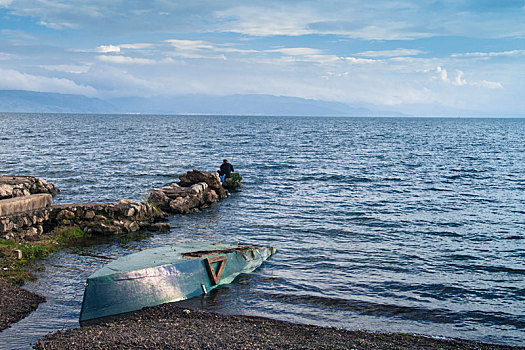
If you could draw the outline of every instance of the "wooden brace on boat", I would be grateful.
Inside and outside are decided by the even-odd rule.
[[[225,268],[227,260],[227,256],[225,255],[220,255],[218,256],[205,258],[204,260],[212,285],[216,285],[219,284],[221,278]],[[218,268],[218,272],[216,272],[212,265],[215,261],[219,263]]]

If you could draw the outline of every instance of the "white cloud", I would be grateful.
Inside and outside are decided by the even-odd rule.
[[[35,18],[44,24],[59,27],[75,26],[91,33],[131,34],[139,29],[143,33],[197,33],[230,32],[256,36],[322,34],[333,34],[368,40],[410,40],[418,38],[441,36],[486,37],[495,38],[510,37],[519,38],[524,36],[523,13],[519,7],[503,6],[497,11],[483,11],[465,1],[446,1],[439,7],[432,1],[401,0],[394,2],[385,0],[367,1],[350,0],[300,1],[286,2],[274,0],[258,0],[250,2],[235,0],[228,1],[198,0],[190,2],[158,0],[148,1],[109,1],[95,0],[87,2],[83,0],[53,1],[44,0],[0,0],[0,6],[9,6],[15,15]]]
[[[415,11],[414,6],[399,6],[399,4],[393,5],[388,2],[382,2],[371,5],[363,2],[346,2],[343,7],[341,3],[334,1],[324,2],[298,2],[294,3],[272,2],[265,2],[263,6],[249,6],[245,5],[221,10],[215,13],[219,30],[253,36],[271,36],[284,35],[289,36],[312,35],[338,35],[368,40],[410,40],[432,36],[431,32],[412,29],[416,26],[411,19],[407,21],[403,15],[398,18],[392,18],[392,13],[401,13],[400,8],[407,9],[413,7],[409,11]]]
[[[184,40],[174,39],[170,39],[165,41],[175,48],[182,50],[189,50],[193,51],[204,50],[212,50],[212,51],[216,48],[208,42],[207,42],[200,40]]]
[[[288,55],[282,57],[278,62],[282,63],[307,62],[319,64],[326,64],[342,60],[340,57],[333,55],[308,55],[288,56]]]
[[[104,55],[100,55],[96,57],[101,61],[110,63],[125,64],[153,64],[157,63],[157,61],[152,59],[141,58],[137,58],[125,56],[115,55],[116,56]]]
[[[482,81],[473,83],[470,85],[477,86],[478,86],[491,89],[502,89],[504,88],[502,83],[498,82],[494,82],[483,80]]]
[[[95,96],[97,93],[96,89],[90,86],[80,85],[69,79],[40,76],[23,73],[10,69],[4,69],[0,68],[0,75],[2,78],[0,81],[0,89],[8,89],[25,90],[47,92],[82,94],[88,96]]]
[[[442,81],[446,82],[450,82],[449,77],[448,79],[448,74],[446,70],[439,66],[436,69],[436,70],[439,74]]]
[[[266,52],[276,52],[281,53],[285,55],[294,56],[315,55],[323,54],[321,50],[310,48],[298,47],[296,48],[283,48],[266,50]]]
[[[153,47],[154,45],[150,43],[136,43],[134,44],[127,44],[119,45],[120,48],[129,49],[138,49],[136,50],[143,49]]]
[[[13,56],[12,55],[1,52],[0,53],[0,60],[8,60],[12,59]]]
[[[456,77],[454,80],[453,84],[457,86],[462,86],[467,84],[467,82],[464,78],[464,72],[460,70],[457,70],[456,73]]]
[[[370,51],[366,51],[355,54],[356,56],[375,57],[389,57],[412,56],[416,56],[425,53],[424,51],[415,49],[403,49],[399,48],[399,49],[392,50]]]
[[[9,30],[5,29],[0,31],[0,33],[12,38],[19,42],[20,39],[25,40],[27,40],[32,41],[37,39],[37,37],[33,35],[31,35],[21,30]]]
[[[79,74],[86,73],[88,72],[91,66],[92,65],[42,65],[41,67],[47,70],[53,71],[57,71],[75,74]]]
[[[380,60],[372,59],[359,58],[351,57],[344,57],[343,59],[348,62],[350,62],[356,64],[371,64],[375,63],[380,62]]]
[[[233,32],[255,36],[264,36],[285,35],[294,36],[314,33],[315,31],[307,28],[309,23],[319,20],[319,14],[307,8],[298,8],[298,6],[288,5],[289,6],[278,4],[268,4],[268,6],[239,6],[216,12],[215,14],[219,20],[219,29],[229,32]]]
[[[503,84],[499,82],[494,82],[485,80],[479,81],[468,82],[465,78],[465,73],[460,70],[456,70],[456,77],[452,80],[449,79],[446,69],[444,69],[441,67],[437,67],[435,71],[439,74],[440,78],[442,81],[455,86],[467,86],[465,85],[472,86],[481,87],[491,89],[503,89]]]
[[[73,29],[77,29],[78,27],[78,25],[74,23],[67,22],[57,23],[52,22],[48,22],[41,20],[38,24],[51,29],[60,30],[66,29],[68,28]]]
[[[508,50],[510,51],[490,52],[472,52],[468,53],[452,54],[451,57],[464,57],[485,58],[493,57],[510,56],[520,56],[525,55],[525,50]]]
[[[233,47],[233,44],[225,43],[227,44],[215,44],[207,41],[197,40],[168,39],[164,41],[174,48],[175,48],[175,51],[170,51],[168,54],[172,56],[176,56],[186,58],[197,58],[218,59],[225,60],[226,57],[225,53],[253,53],[258,52],[257,50],[247,49],[240,49]]]
[[[111,45],[101,45],[97,47],[96,52],[105,53],[118,53],[120,52],[120,48],[119,46]]]
[[[310,1],[279,2],[274,0],[256,0],[252,2],[196,0],[192,2],[180,2],[163,0],[122,2],[68,0],[64,1],[40,0],[0,0],[0,4],[11,6],[4,18],[32,24],[39,23],[65,31],[61,33],[48,30],[23,32],[6,30],[0,31],[2,68],[20,72],[26,71],[53,87],[67,82],[48,78],[53,75],[84,87],[95,86],[100,93],[146,95],[199,92],[220,94],[253,92],[349,102],[362,100],[373,103],[423,103],[447,100],[450,105],[460,100],[472,102],[472,109],[490,100],[495,109],[509,101],[514,108],[523,110],[523,58],[525,50],[512,50],[520,47],[516,37],[503,41],[491,40],[492,52],[484,52],[486,41],[469,40],[470,52],[444,56],[440,51],[441,39],[411,43],[384,42],[391,39],[409,40],[431,36],[457,35],[450,46],[458,47],[472,37],[495,38],[523,31],[521,22],[517,25],[510,17],[509,24],[499,27],[503,20],[492,21],[485,13],[464,13],[460,16],[454,11],[439,10],[429,14],[426,1],[401,0],[394,2],[382,0],[367,2],[359,0],[314,2]],[[446,1],[443,8],[456,6],[453,1]],[[72,23],[78,24],[77,30],[68,30]],[[272,35],[306,36],[292,38]]]

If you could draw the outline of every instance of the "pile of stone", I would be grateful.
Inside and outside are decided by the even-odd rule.
[[[0,216],[0,238],[13,240],[17,241],[34,240],[41,238],[44,231],[44,223],[48,222],[51,209],[51,207],[43,204],[40,208],[31,208],[35,206],[33,201],[33,205],[29,206],[7,215]],[[0,203],[0,209],[5,209],[9,208],[9,202]],[[32,201],[34,195],[23,197]],[[11,204],[14,204],[20,207],[20,202]]]
[[[24,177],[0,176],[0,215],[0,238],[21,241],[32,241],[41,239],[46,235],[62,228],[77,227],[87,233],[104,235],[134,232],[139,230],[150,231],[167,231],[170,227],[168,223],[163,222],[168,213],[182,214],[200,210],[226,197],[229,193],[223,187],[217,173],[205,172],[194,170],[178,177],[181,181],[159,189],[153,190],[147,202],[140,202],[129,200],[123,200],[116,203],[88,203],[52,205],[52,196],[60,192],[54,185],[36,177]]]
[[[169,223],[159,222],[165,218],[166,214],[148,203],[140,202],[129,200],[122,200],[117,203],[87,203],[56,205],[52,206],[50,212],[44,231],[49,231],[58,227],[78,227],[87,233],[105,235],[126,233],[141,230],[162,232],[160,231],[168,231],[170,227]]]
[[[0,238],[18,241],[33,241],[41,239],[46,235],[62,228],[77,227],[90,234],[106,235],[133,232],[141,230],[161,232],[169,230],[170,224],[159,221],[164,220],[166,213],[160,211],[151,204],[129,200],[123,200],[117,203],[87,203],[56,205],[47,206],[32,210],[27,210],[0,217]],[[26,198],[32,200],[33,195]]]
[[[31,176],[0,176],[0,200],[9,198],[27,196],[39,193],[46,193],[51,195],[55,195],[59,193],[59,191],[54,184],[47,182],[43,179]]]
[[[223,188],[218,174],[211,172],[203,172],[196,170],[192,170],[183,175],[179,176],[180,182],[171,184],[162,188],[153,190],[150,195],[148,201],[166,213],[182,214],[188,213],[209,207],[211,203],[216,202],[226,197],[229,193]]]

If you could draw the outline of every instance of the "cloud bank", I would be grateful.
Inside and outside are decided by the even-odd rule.
[[[518,113],[525,110],[523,99],[525,88],[524,5],[519,1],[491,2],[457,1],[453,2],[417,1],[306,1],[218,1],[168,2],[163,0],[120,2],[70,0],[66,2],[27,0],[0,0],[3,28],[0,32],[0,70],[2,77],[0,88],[72,93],[99,97],[167,95],[201,93],[214,95],[253,94],[283,95],[356,104],[363,103],[390,106],[437,103],[453,108],[492,110],[496,113]]]

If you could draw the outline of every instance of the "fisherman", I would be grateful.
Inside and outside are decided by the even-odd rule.
[[[234,170],[233,165],[230,163],[229,163],[227,159],[224,159],[222,165],[221,163],[220,170],[218,171],[222,182],[224,183],[226,179],[226,178],[230,178],[231,174]]]

